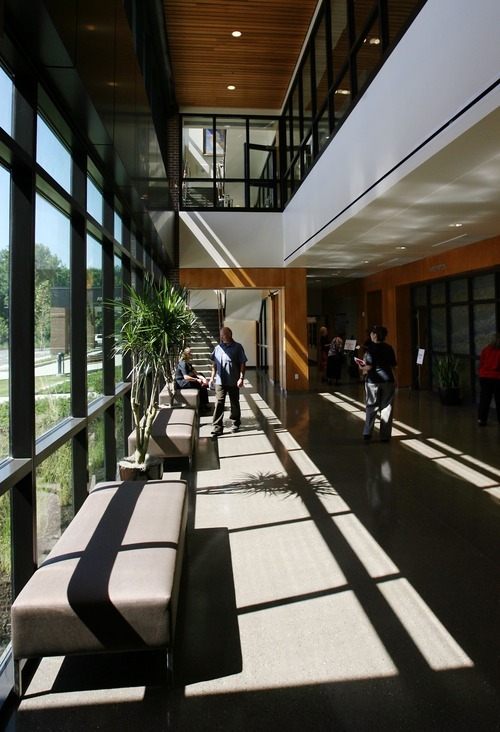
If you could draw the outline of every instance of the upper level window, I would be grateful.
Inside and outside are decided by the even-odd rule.
[[[46,123],[39,114],[37,117],[37,138],[36,159],[38,164],[51,175],[53,179],[57,181],[65,191],[71,193],[71,182],[72,162],[70,152]]]
[[[87,211],[101,226],[103,222],[103,196],[101,191],[89,176],[87,179]]]
[[[2,101],[0,105],[0,127],[11,136],[12,134],[12,98],[13,88],[12,81],[2,68],[0,66],[0,97]]]
[[[123,244],[123,222],[121,218],[118,213],[114,212],[114,237],[118,243]]]
[[[279,124],[276,118],[218,117],[202,115],[196,117],[184,117],[183,122],[182,153],[183,157],[182,203],[184,208],[277,208],[279,204],[277,152],[279,148]]]

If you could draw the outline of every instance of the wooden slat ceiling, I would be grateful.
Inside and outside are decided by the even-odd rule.
[[[180,109],[204,108],[208,110],[228,109],[270,111],[281,110],[292,74],[298,59],[318,0],[163,0],[166,27],[172,64],[177,101]],[[243,34],[236,39],[231,35],[236,29]],[[232,91],[226,89],[231,83],[237,88]]]

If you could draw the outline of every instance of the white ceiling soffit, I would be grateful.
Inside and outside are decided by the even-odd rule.
[[[399,266],[495,236],[500,235],[500,108],[491,114],[362,208],[334,229],[334,221],[325,236],[319,237],[309,250],[294,259],[294,266],[308,267],[308,277],[328,277],[337,282],[352,278],[364,277],[392,267]]]

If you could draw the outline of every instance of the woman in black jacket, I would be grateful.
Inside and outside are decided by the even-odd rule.
[[[394,395],[396,383],[394,370],[397,365],[394,349],[385,340],[388,330],[383,326],[374,326],[370,331],[370,341],[366,346],[366,350],[364,358],[365,365],[361,369],[366,375],[365,387],[366,401],[366,411],[365,424],[362,437],[366,440],[371,439],[377,411],[380,411],[380,441],[387,442],[391,438],[392,428]]]

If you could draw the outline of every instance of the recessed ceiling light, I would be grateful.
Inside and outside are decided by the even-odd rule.
[[[350,93],[350,91],[346,89],[342,89],[340,88],[335,91],[335,94],[344,95],[349,95]]]
[[[450,226],[448,227],[454,228],[458,228],[463,226],[463,224],[461,223],[453,223],[448,225]]]
[[[237,88],[233,85],[228,85],[227,88],[229,90],[234,90]]]
[[[370,37],[369,44],[372,45],[380,45],[381,41],[380,38],[376,37],[372,37],[371,39]]]
[[[404,250],[408,247],[404,246],[397,246],[396,249],[399,250]]]
[[[241,37],[242,33],[240,31],[236,30],[232,32],[232,36],[235,37]]]

